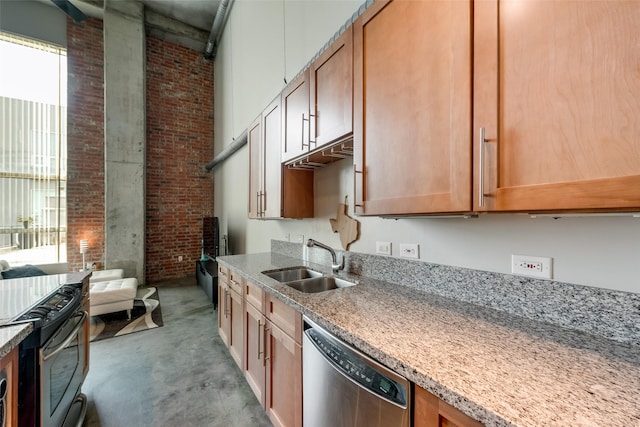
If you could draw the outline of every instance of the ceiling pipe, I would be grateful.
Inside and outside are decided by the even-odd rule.
[[[208,163],[205,165],[205,169],[209,172],[216,166],[224,161],[243,146],[247,143],[247,130],[246,130],[228,146]]]
[[[234,0],[221,0],[218,6],[207,43],[205,48],[204,55],[205,59],[215,59],[216,54],[217,52],[218,42],[222,34],[228,13],[231,9]]]

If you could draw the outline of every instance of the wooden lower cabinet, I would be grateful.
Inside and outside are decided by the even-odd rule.
[[[1,409],[4,413],[5,421],[2,425],[8,427],[18,427],[18,402],[17,398],[18,388],[18,346],[0,360],[0,378],[4,378],[6,382],[6,394],[4,398],[4,408]]]
[[[243,367],[244,329],[244,307],[242,294],[243,280],[238,274],[219,265],[218,272],[218,328],[219,334],[223,342],[229,349],[231,355],[236,363],[239,367]]]
[[[414,427],[483,427],[483,424],[473,419],[452,406],[446,403],[434,395],[418,386],[415,386],[414,401]]]
[[[302,348],[300,343],[301,337],[291,336],[286,331],[301,330],[295,325],[301,325],[301,314],[290,307],[264,294],[259,286],[247,281],[244,285],[244,352],[243,371],[246,379],[274,426],[289,427],[298,427],[302,425]]]
[[[265,409],[271,421],[276,427],[295,426],[302,426],[302,347],[292,338],[270,321],[268,337],[267,380]]]
[[[246,380],[261,404],[264,408],[265,400],[266,370],[265,352],[266,342],[266,332],[267,325],[266,319],[263,313],[245,300],[245,327],[244,346],[245,350],[243,370]]]
[[[218,332],[220,337],[225,345],[228,347],[230,330],[230,320],[228,306],[228,299],[229,287],[226,281],[219,280],[218,285]]]
[[[229,350],[231,355],[240,368],[243,364],[242,359],[243,355],[244,339],[243,316],[243,300],[242,296],[230,287],[229,294],[229,310],[230,332],[228,344]]]

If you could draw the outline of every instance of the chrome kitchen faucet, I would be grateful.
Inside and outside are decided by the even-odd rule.
[[[306,245],[309,247],[317,246],[330,252],[332,259],[332,269],[336,274],[340,270],[344,269],[345,261],[344,254],[341,254],[341,259],[338,264],[336,252],[330,247],[324,244],[313,239],[308,239]]]

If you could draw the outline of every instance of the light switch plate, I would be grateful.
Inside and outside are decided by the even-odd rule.
[[[376,241],[376,254],[389,255],[391,255],[391,242],[386,242]]]

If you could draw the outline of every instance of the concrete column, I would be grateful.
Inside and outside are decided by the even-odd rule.
[[[131,1],[107,0],[105,4],[103,21],[104,29],[104,77],[105,95],[104,100],[105,122],[105,261],[107,268],[124,268],[126,277],[136,277],[143,285],[145,274],[145,155],[146,147],[145,110],[145,44],[144,11],[142,3]]]

